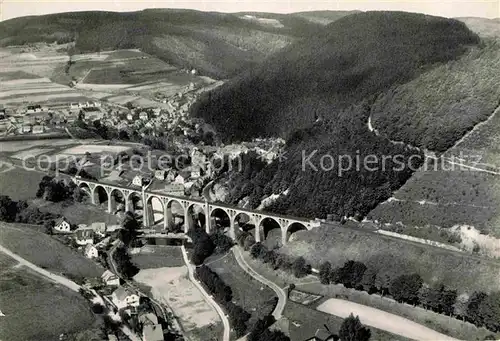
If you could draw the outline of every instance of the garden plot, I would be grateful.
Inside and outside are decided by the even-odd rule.
[[[310,305],[310,304],[315,302],[321,298],[323,296],[296,290],[292,290],[288,298],[294,302],[296,302],[305,305]]]

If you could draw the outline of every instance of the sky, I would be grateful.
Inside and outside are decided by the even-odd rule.
[[[133,11],[148,8],[186,8],[207,11],[230,12],[249,11],[262,12],[288,13],[301,11],[324,10],[394,10],[423,13],[447,17],[458,17],[469,16],[491,18],[500,18],[500,0],[410,0],[402,1],[388,0],[382,1],[376,0],[372,1],[328,0],[319,1],[315,0],[208,0],[160,0],[154,1],[148,0],[0,0],[0,21],[16,17],[31,15],[38,15],[61,12],[96,10],[115,11]]]

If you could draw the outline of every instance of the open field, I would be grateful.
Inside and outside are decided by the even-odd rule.
[[[30,140],[8,141],[2,141],[1,146],[0,153],[8,153],[17,152],[22,150],[26,150],[31,148],[45,146],[50,146],[51,148],[54,146],[65,146],[74,145],[77,143],[73,140],[69,139],[45,139],[41,140]]]
[[[77,253],[53,238],[41,232],[37,231],[37,227],[30,228],[13,224],[0,223],[0,244],[8,248],[15,253],[36,265],[56,273],[62,274],[69,278],[94,277],[99,277],[104,271],[104,269],[82,255]],[[43,230],[43,226],[38,229]]]
[[[247,325],[252,326],[254,322],[258,319],[268,315],[272,312],[275,306],[275,295],[273,290],[259,282],[246,273],[238,264],[232,252],[215,260],[207,260],[208,267],[219,275],[222,280],[232,289],[233,295],[233,301],[252,315]]]
[[[466,292],[470,294],[477,290],[494,291],[500,289],[500,264],[494,261],[472,256],[465,253],[455,252],[435,247],[385,236],[357,228],[355,224],[348,223],[347,228],[337,224],[324,225],[307,232],[300,231],[296,233],[296,238],[281,249],[281,252],[295,256],[303,256],[317,269],[321,262],[328,261],[335,267],[341,266],[348,260],[360,261],[377,271],[379,276],[387,274],[391,279],[403,273],[407,274],[416,272],[429,284],[441,282],[446,286],[455,289],[460,293]]]
[[[43,212],[48,212],[61,215],[65,217],[73,224],[90,224],[94,222],[104,222],[108,225],[117,224],[120,220],[118,216],[106,212],[105,209],[90,204],[82,203],[74,203],[68,206],[66,206],[64,202],[58,203],[54,203],[42,200],[43,199],[37,199],[32,202]]]
[[[77,334],[84,331],[97,324],[85,299],[78,294],[64,287],[53,284],[27,269],[14,266],[17,262],[0,253],[1,274],[0,279],[0,307],[5,316],[0,319],[0,339],[12,341],[27,341],[56,340],[61,333]]]
[[[182,253],[179,247],[173,246],[160,246],[146,245],[139,249],[133,249],[128,253],[131,255],[133,263],[137,265],[138,268],[143,269],[150,269],[168,267],[179,267],[185,264],[182,257]]]
[[[31,103],[35,102],[40,103],[50,103],[54,101],[69,101],[73,99],[88,100],[89,98],[77,91],[67,86],[54,83],[48,78],[33,78],[6,81],[2,81],[2,91],[0,94],[0,103],[6,104],[27,103]]]
[[[190,340],[208,341],[209,340],[218,340],[222,334],[222,325],[219,317],[217,313],[204,299],[201,293],[187,277],[187,269],[184,265],[180,267],[169,267],[150,269],[142,269],[134,278],[134,280],[149,287],[154,298],[170,306],[178,318],[183,328],[188,334]]]
[[[321,303],[331,298],[337,298],[382,311],[396,315],[440,333],[452,336],[461,340],[483,340],[486,336],[492,333],[484,328],[479,328],[472,324],[454,318],[417,307],[406,304],[399,303],[390,298],[377,295],[370,295],[365,292],[347,288],[342,285],[324,285],[318,282],[297,286],[301,290],[324,295],[325,299],[315,303]],[[314,307],[318,307],[318,304],[313,304]]]
[[[6,195],[10,197],[14,200],[26,200],[34,198],[41,180],[45,174],[38,172],[21,169],[16,167],[0,174],[0,195]]]
[[[398,316],[380,310],[339,299],[329,299],[318,306],[317,310],[343,318],[348,317],[351,313],[359,317],[363,324],[381,329],[411,339],[426,340],[459,341],[456,339],[436,332],[430,329]]]
[[[289,319],[289,333],[291,341],[303,341],[313,337],[317,329],[324,329],[324,325],[328,326],[331,332],[338,334],[343,319],[302,305],[298,303],[288,301],[283,315]],[[409,341],[409,339],[374,328],[370,327],[371,333],[371,340],[382,341]],[[364,323],[363,318],[360,322]]]

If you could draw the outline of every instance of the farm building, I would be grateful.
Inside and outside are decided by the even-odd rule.
[[[103,236],[105,235],[107,230],[106,225],[106,223],[102,222],[95,222],[91,224],[91,227],[94,232],[95,233],[100,235]]]
[[[67,218],[61,217],[63,218],[59,218],[55,223],[54,228],[56,231],[66,233],[71,232],[71,224],[65,219]]]
[[[118,286],[120,285],[120,281],[119,277],[115,274],[108,270],[106,270],[101,277],[102,280],[106,285],[111,286]]]
[[[133,185],[138,186],[142,186],[144,184],[144,180],[145,180],[143,176],[141,175],[137,175],[133,178],[132,183]]]
[[[75,232],[75,240],[78,245],[82,245],[93,244],[94,240],[94,230],[90,227],[83,225],[84,226],[79,226],[77,230]]]
[[[139,119],[142,120],[148,120],[148,114],[145,112],[141,112],[139,115]]]
[[[139,306],[140,299],[138,295],[132,290],[128,288],[120,287],[119,288],[115,290],[112,294],[112,300],[114,304],[118,307],[118,309],[124,308],[130,306],[135,307]]]
[[[85,257],[91,259],[97,258],[99,256],[97,248],[92,244],[88,244],[85,246],[84,253]]]
[[[191,175],[191,172],[189,171],[181,171],[175,178],[175,183],[183,184],[186,182],[187,182]]]

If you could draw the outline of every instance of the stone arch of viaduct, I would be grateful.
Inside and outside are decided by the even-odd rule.
[[[143,223],[145,227],[151,226],[156,223],[152,206],[152,201],[156,200],[160,202],[162,207],[162,222],[165,229],[171,227],[174,222],[172,210],[172,204],[175,203],[182,209],[184,217],[184,232],[187,233],[194,223],[192,216],[193,209],[197,206],[199,211],[202,211],[205,217],[205,228],[207,233],[210,233],[213,227],[211,218],[216,210],[220,210],[225,213],[230,223],[229,230],[229,234],[234,240],[236,236],[237,218],[243,216],[247,217],[248,223],[255,226],[255,240],[258,242],[265,238],[263,231],[263,224],[264,220],[269,219],[279,226],[281,232],[282,244],[285,244],[291,234],[298,230],[309,230],[316,226],[314,222],[309,220],[266,213],[265,212],[248,210],[216,203],[211,203],[200,200],[187,197],[180,197],[154,192],[145,191],[141,189],[125,187],[97,182],[79,178],[73,179],[77,186],[87,191],[93,204],[101,204],[99,199],[105,192],[107,197],[107,212],[114,213],[116,209],[115,193],[117,193],[123,198],[125,206],[125,211],[134,211],[134,206],[132,200],[133,197],[139,197],[142,202],[143,208]]]

